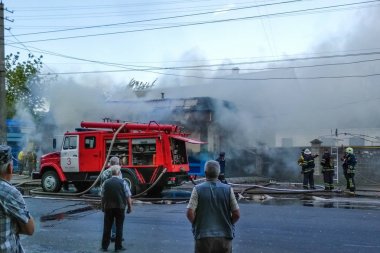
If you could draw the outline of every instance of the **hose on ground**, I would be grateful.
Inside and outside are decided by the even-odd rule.
[[[248,187],[244,189],[239,193],[242,195],[248,191],[253,189],[257,189],[258,188],[270,191],[284,194],[289,193],[305,193],[318,192],[323,190],[324,188],[323,186],[317,185],[316,184],[316,189],[289,189],[277,188],[259,185],[257,184],[249,184],[251,185],[243,184],[239,184],[229,183],[229,185],[234,186],[239,186]],[[280,185],[285,184],[299,185],[302,183],[270,183],[266,185],[276,184]],[[261,192],[257,192],[258,194]]]

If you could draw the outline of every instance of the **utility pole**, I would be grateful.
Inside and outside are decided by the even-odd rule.
[[[5,79],[5,54],[4,33],[4,5],[1,1],[0,6],[0,144],[6,144],[7,142],[7,134],[6,117],[7,113],[6,106],[6,100]]]
[[[5,79],[6,75],[5,70],[5,54],[4,31],[5,29],[4,24],[5,20],[12,22],[14,21],[12,20],[11,20],[6,17],[4,17],[4,11],[8,12],[13,13],[13,11],[10,11],[5,8],[3,3],[2,0],[0,0],[0,144],[6,144],[7,142],[7,132],[6,117],[7,113],[6,98]]]

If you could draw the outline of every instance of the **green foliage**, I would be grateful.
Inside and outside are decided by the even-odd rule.
[[[42,56],[36,57],[29,53],[26,61],[21,61],[19,52],[7,55],[5,59],[6,81],[6,94],[7,114],[7,118],[12,118],[16,113],[16,107],[19,102],[24,108],[28,109],[35,119],[39,118],[39,115],[45,103],[42,96],[43,80],[38,75],[42,68]]]

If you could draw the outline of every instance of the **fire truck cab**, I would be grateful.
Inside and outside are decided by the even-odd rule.
[[[184,180],[188,180],[189,164],[186,149],[186,143],[202,144],[203,142],[188,138],[188,134],[182,133],[177,125],[160,125],[155,122],[151,122],[147,124],[132,123],[94,122],[82,122],[81,127],[72,132],[66,132],[63,138],[61,151],[47,154],[41,156],[39,172],[35,173],[34,178],[41,178],[41,186],[45,192],[59,192],[62,186],[72,183],[78,191],[82,191],[90,187],[100,174],[106,160],[114,156],[120,157],[122,176],[129,184],[133,195],[143,192],[154,184],[152,192],[159,193],[167,186],[180,185]],[[160,181],[156,181],[163,172]],[[118,129],[118,134],[113,138]]]

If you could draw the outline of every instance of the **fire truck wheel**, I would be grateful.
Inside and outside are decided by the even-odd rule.
[[[43,190],[46,192],[59,192],[61,189],[62,184],[56,172],[54,171],[47,171],[47,172],[43,174],[41,183],[42,185]]]
[[[130,174],[129,173],[125,173],[124,175],[123,173],[123,178],[127,183],[129,185],[132,195],[135,195],[139,193],[139,188],[134,177]]]

